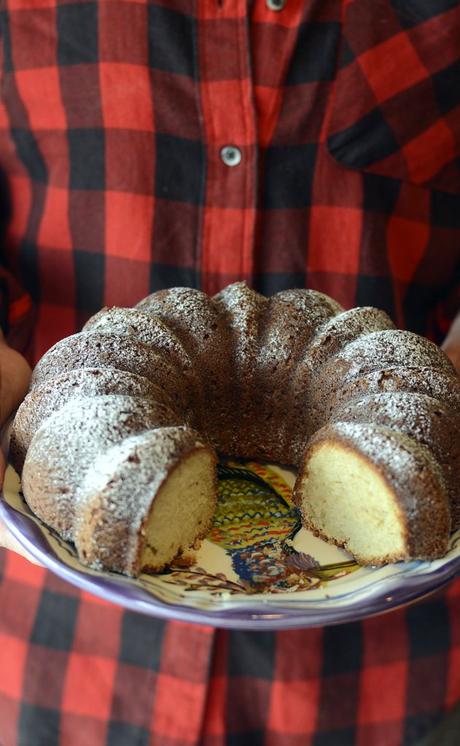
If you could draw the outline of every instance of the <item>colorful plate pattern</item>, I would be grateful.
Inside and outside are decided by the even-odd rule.
[[[19,478],[10,466],[7,471],[0,514],[18,540],[44,565],[70,583],[131,610],[150,615],[236,629],[282,629],[333,624],[356,620],[412,602],[442,587],[460,572],[460,531],[451,537],[450,550],[445,558],[432,562],[398,563],[379,568],[362,568],[347,553],[320,540],[300,526],[299,516],[290,498],[295,473],[270,465],[251,462],[224,461],[219,468],[219,501],[213,527],[190,566],[176,567],[157,576],[144,575],[135,580],[113,573],[92,571],[80,564],[72,544],[65,542],[31,513],[20,492]]]

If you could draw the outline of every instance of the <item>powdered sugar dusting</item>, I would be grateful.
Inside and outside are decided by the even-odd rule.
[[[460,381],[447,357],[433,344],[415,334],[394,329],[390,318],[379,309],[361,308],[344,311],[338,303],[316,291],[293,289],[267,298],[249,289],[245,283],[235,283],[212,298],[197,290],[180,287],[151,294],[134,309],[105,308],[88,322],[84,331],[59,342],[41,359],[34,372],[31,392],[17,418],[17,434],[37,429],[29,448],[24,471],[24,490],[33,510],[66,538],[73,538],[75,514],[83,531],[89,519],[85,510],[102,490],[104,511],[117,523],[132,519],[133,538],[146,507],[143,486],[148,478],[161,480],[167,474],[174,449],[201,437],[187,427],[190,423],[225,454],[258,456],[291,464],[301,458],[310,435],[330,418],[327,435],[363,448],[370,461],[388,472],[407,498],[408,510],[415,514],[411,502],[429,505],[441,488],[440,463],[447,431],[457,415],[446,410],[445,402],[460,413]],[[453,476],[446,461],[441,471],[447,480]],[[148,451],[153,457],[141,464],[136,459]],[[134,472],[139,475],[136,490],[129,486]],[[312,437],[312,444],[325,433],[322,429]],[[439,454],[436,462],[427,447]]]
[[[98,454],[105,452],[111,446],[132,434],[158,427],[182,424],[180,416],[163,404],[139,398],[127,396],[106,395],[97,397],[77,397],[64,406],[54,415],[46,420],[33,437],[24,465],[23,478],[24,493],[30,505],[44,521],[64,534],[65,538],[72,539],[74,515],[78,509],[77,494],[81,480]]]
[[[113,537],[122,530],[125,541],[123,552],[127,566],[133,571],[137,554],[140,530],[157,492],[176,463],[192,450],[206,447],[195,432],[182,427],[165,427],[130,436],[97,457],[84,478],[78,493],[79,508],[75,523],[75,540],[77,547],[81,546],[91,560],[96,555],[107,557],[119,553],[120,548],[113,545]],[[97,530],[97,546],[92,545],[92,536],[87,534],[89,524],[93,524],[93,530]],[[100,543],[105,534],[107,543]]]

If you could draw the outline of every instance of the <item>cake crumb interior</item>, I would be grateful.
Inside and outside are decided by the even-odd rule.
[[[162,569],[165,564],[170,564],[181,551],[189,549],[198,535],[202,536],[210,528],[215,507],[215,466],[211,454],[202,448],[190,454],[174,468],[163,484],[155,498],[146,524],[144,544],[141,557],[141,567],[153,572]]]
[[[308,522],[325,537],[344,547],[363,562],[372,563],[377,556],[379,565],[384,557],[392,561],[406,558],[407,552],[404,535],[404,517],[392,491],[380,474],[364,457],[336,443],[329,442],[320,445],[313,451],[300,487],[302,501],[301,510]]]

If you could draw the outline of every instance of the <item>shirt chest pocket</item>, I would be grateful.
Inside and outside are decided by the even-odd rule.
[[[457,2],[428,3],[424,0],[414,0],[410,3],[394,0],[354,0],[344,4],[343,37],[335,86],[331,103],[327,143],[330,154],[344,166],[449,191],[460,192],[460,171],[458,164],[460,148],[460,8]]]

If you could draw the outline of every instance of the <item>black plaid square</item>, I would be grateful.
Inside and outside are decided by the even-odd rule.
[[[416,658],[434,655],[442,652],[445,648],[445,643],[449,638],[450,629],[449,624],[448,612],[443,602],[437,600],[409,607],[407,611],[407,618],[410,629],[410,641],[411,657]]]
[[[18,727],[18,743],[22,746],[61,746],[60,741],[60,714],[58,710],[50,709],[37,706],[23,702],[20,708]]]
[[[263,295],[270,296],[283,290],[287,290],[293,288],[305,288],[305,273],[267,273],[255,274],[254,285],[254,289]]]
[[[399,146],[395,137],[380,109],[376,108],[364,116],[351,126],[329,137],[328,142],[331,154],[342,163],[350,168],[361,169],[378,160],[385,158],[398,150]]]
[[[77,2],[66,5],[59,4],[57,8],[57,27],[58,37],[57,60],[60,66],[88,63],[96,63],[98,59],[98,2]]]
[[[377,306],[388,314],[391,318],[395,319],[394,294],[392,283],[388,277],[377,277],[362,274],[357,278],[356,297],[356,305],[361,306]]]
[[[39,182],[46,183],[48,179],[48,171],[41,152],[37,144],[36,139],[31,131],[24,129],[15,128],[10,131],[17,150],[18,155],[20,159],[30,175],[32,179]]]
[[[265,209],[278,209],[306,207],[311,204],[311,195],[317,146],[314,143],[297,146],[283,146],[267,148],[263,156],[262,175],[262,204]]]
[[[161,620],[128,612],[123,616],[123,622],[121,638],[120,661],[156,671],[160,671],[161,655],[161,643],[163,638],[165,623]]]
[[[15,69],[14,67],[12,53],[12,43],[10,27],[10,13],[4,10],[0,11],[0,25],[3,53],[3,68],[5,73],[10,73]]]
[[[177,287],[190,287],[199,288],[199,276],[194,267],[190,266],[179,267],[172,265],[160,264],[155,262],[151,266],[149,293],[166,288]]]
[[[155,138],[157,150],[156,155],[156,181],[155,194],[159,198],[181,202],[197,203],[203,201],[202,187],[204,163],[204,149],[201,142],[171,136],[158,133]]]
[[[71,129],[68,133],[70,164],[70,188],[76,190],[103,190],[105,186],[105,166],[104,143],[104,133],[102,129]]]
[[[448,11],[458,6],[458,0],[389,0],[397,13],[400,23],[406,28],[416,26],[433,17]]]
[[[247,730],[245,729],[243,733],[228,733],[225,740],[226,746],[243,746],[247,743],[247,746],[264,746],[267,742],[265,732],[258,730]]]
[[[192,17],[154,4],[149,4],[148,11],[149,57],[149,63],[151,67],[196,78],[196,74],[194,61],[195,57],[194,51],[195,22]]]
[[[352,727],[339,729],[332,729],[328,731],[320,731],[315,734],[312,741],[312,746],[355,746],[356,742],[356,730]],[[345,692],[343,696],[347,696]]]
[[[362,664],[362,627],[358,624],[347,624],[338,628],[333,626],[325,628],[324,632],[325,636],[324,642],[325,650],[323,664],[323,674],[326,676],[333,674],[347,673],[359,670]]]
[[[336,52],[340,34],[340,25],[334,22],[324,23],[306,22],[299,27],[297,43],[286,79],[287,85],[296,85],[307,82],[326,80],[332,80],[334,73],[336,61]]]
[[[401,186],[400,180],[367,173],[362,175],[363,181],[363,188],[364,210],[371,211],[383,212],[390,215],[394,212],[400,192]]]
[[[68,651],[72,649],[72,645],[78,608],[78,599],[54,593],[45,589],[42,594],[31,636],[32,643],[57,650]]]
[[[148,746],[150,742],[150,735],[148,731],[140,727],[121,722],[111,721],[109,725],[106,746]]]
[[[460,229],[460,195],[437,191],[432,191],[431,197],[430,219],[433,225],[453,230]]]
[[[460,102],[460,59],[454,63],[434,74],[432,80],[438,107],[440,112],[447,113],[456,107]]]
[[[254,677],[262,679],[271,680],[274,672],[275,658],[274,659],[275,650],[271,633],[265,632],[253,632],[239,631],[237,632],[232,632],[229,637],[229,675],[232,677]]]
[[[74,253],[76,305],[79,311],[93,313],[99,309],[104,305],[104,270],[105,258],[103,254],[76,249],[75,248]]]

